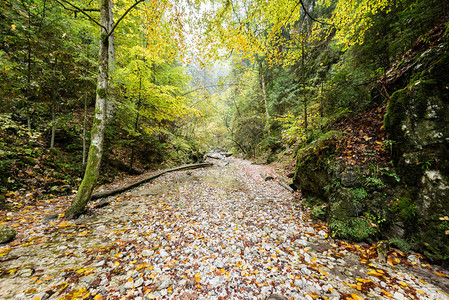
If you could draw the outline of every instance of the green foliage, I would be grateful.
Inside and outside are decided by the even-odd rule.
[[[402,197],[395,201],[392,205],[392,209],[398,213],[399,217],[401,217],[404,221],[408,223],[407,225],[411,225],[415,222],[417,217],[418,217],[418,211],[416,206],[412,201],[411,199],[406,197]]]
[[[350,192],[352,196],[353,196],[355,201],[360,201],[366,198],[368,194],[367,195],[367,191],[363,188],[357,188],[353,189],[350,189]]]
[[[435,24],[435,22],[441,18],[448,6],[444,2],[436,0],[423,1],[417,0],[407,0],[402,3],[397,12],[397,16],[395,20],[390,26],[395,38],[391,42],[390,50],[392,54],[403,53],[413,46],[413,43],[420,37],[425,35],[428,29]]]
[[[332,237],[354,241],[363,241],[369,238],[373,237],[378,233],[378,229],[372,226],[367,218],[361,217],[356,218],[349,218],[345,221],[337,220],[332,220],[329,225]]]
[[[324,207],[320,206],[314,206],[311,212],[311,217],[314,219],[324,221],[326,220],[326,215],[327,215],[325,210]]]
[[[337,179],[338,178],[333,178],[332,183],[329,184],[323,187],[324,190],[328,193],[336,191],[341,185],[341,180]]]
[[[386,186],[380,178],[368,176],[364,178],[365,180],[365,181],[364,185],[367,187],[376,188],[374,189],[380,190],[385,188]]]

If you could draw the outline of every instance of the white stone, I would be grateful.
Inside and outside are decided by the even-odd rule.
[[[408,299],[401,293],[397,292],[395,292],[393,296],[393,299],[398,300],[404,300]]]
[[[147,257],[151,256],[155,253],[153,252],[155,251],[151,250],[145,249],[147,250],[143,250],[141,254],[142,256]]]
[[[162,249],[158,252],[160,252],[160,256],[163,258],[165,258],[169,256],[169,254],[163,249]]]

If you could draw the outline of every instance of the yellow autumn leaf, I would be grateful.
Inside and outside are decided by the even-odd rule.
[[[352,293],[351,296],[354,300],[364,300],[364,298],[356,294]]]
[[[79,274],[84,272],[88,269],[79,269],[75,271],[77,272],[75,273],[77,273]]]
[[[66,221],[62,221],[62,222],[58,224],[59,229],[60,228],[64,228],[67,227],[71,225],[70,223]]]
[[[435,274],[441,277],[447,277],[449,276],[445,274],[440,272],[434,271]]]

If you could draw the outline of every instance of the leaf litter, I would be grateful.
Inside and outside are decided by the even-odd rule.
[[[419,254],[405,254],[396,250],[389,251],[386,261],[378,260],[374,245],[356,244],[330,239],[326,224],[312,221],[307,211],[303,211],[299,194],[292,194],[273,181],[264,181],[260,175],[274,173],[269,166],[254,165],[247,161],[229,158],[229,164],[205,169],[172,173],[121,195],[108,198],[112,205],[99,209],[91,208],[93,212],[73,222],[64,221],[60,218],[46,220],[44,215],[59,213],[59,218],[70,201],[70,197],[44,200],[17,213],[1,214],[0,223],[16,228],[19,237],[13,242],[0,247],[0,297],[7,299],[258,299],[263,299],[273,292],[294,299],[448,299],[447,271],[426,263]]]

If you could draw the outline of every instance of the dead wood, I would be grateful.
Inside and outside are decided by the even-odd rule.
[[[198,164],[194,164],[186,165],[170,169],[168,169],[156,174],[145,178],[133,183],[114,189],[106,191],[99,192],[91,195],[90,200],[93,200],[110,196],[115,195],[121,193],[145,183],[155,179],[167,173],[184,170],[193,169],[203,168],[213,166],[213,163],[200,163]]]

